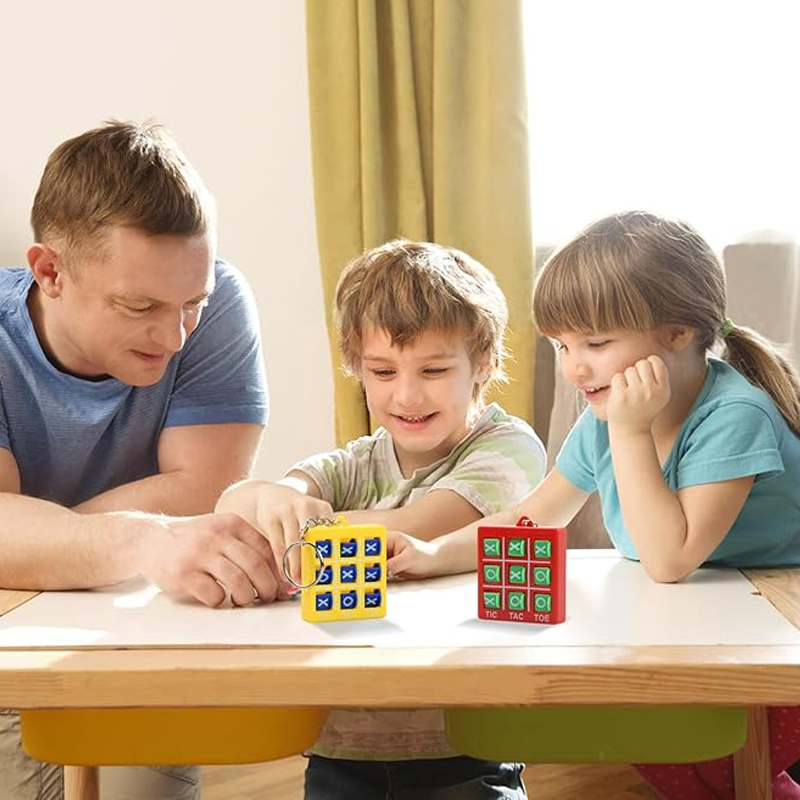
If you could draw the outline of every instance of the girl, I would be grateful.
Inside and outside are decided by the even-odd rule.
[[[763,337],[725,317],[725,273],[709,245],[687,224],[643,212],[627,212],[597,221],[555,253],[543,268],[534,290],[533,309],[538,329],[555,342],[563,376],[581,392],[589,406],[572,429],[548,477],[512,509],[426,543],[395,533],[388,569],[407,578],[475,570],[477,526],[486,522],[508,525],[524,514],[542,525],[567,525],[594,490],[599,493],[605,524],[615,547],[626,557],[638,560],[656,582],[676,582],[704,564],[758,567],[800,565],[800,377],[787,360]],[[702,764],[640,768],[666,798],[734,798],[732,758]],[[772,709],[770,721],[774,798],[800,798],[800,787],[783,771],[800,756],[800,747],[789,743],[800,729],[800,709]],[[723,361],[709,353],[719,341]]]

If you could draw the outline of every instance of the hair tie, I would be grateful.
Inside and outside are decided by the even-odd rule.
[[[726,317],[724,321],[719,330],[719,337],[723,340],[725,340],[731,332],[734,329],[735,325],[733,321],[730,317]]]

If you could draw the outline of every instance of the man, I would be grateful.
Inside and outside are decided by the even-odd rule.
[[[49,590],[99,587],[141,573],[169,594],[215,606],[227,600],[240,605],[275,598],[279,591],[274,560],[265,538],[235,515],[210,515],[223,488],[249,474],[267,417],[268,401],[254,301],[240,273],[215,257],[214,201],[171,137],[160,126],[113,122],[62,143],[48,159],[30,215],[35,242],[27,251],[28,269],[0,269],[0,587]],[[0,794],[3,798],[59,798],[60,770],[40,766],[20,753],[7,757],[10,747],[19,748],[15,716],[0,717]],[[162,790],[149,787],[132,795],[153,797]]]

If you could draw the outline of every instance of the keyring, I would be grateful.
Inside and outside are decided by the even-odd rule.
[[[300,531],[300,536],[299,540],[290,544],[285,550],[282,561],[282,566],[285,578],[291,585],[300,590],[311,588],[315,586],[319,583],[323,576],[324,560],[319,551],[315,543],[306,541],[305,536],[308,530],[313,527],[320,525],[331,525],[335,524],[333,520],[326,518],[309,518],[305,522]],[[317,575],[313,582],[306,584],[300,584],[294,581],[287,568],[287,559],[293,547],[309,546],[313,548],[317,560],[318,566]]]

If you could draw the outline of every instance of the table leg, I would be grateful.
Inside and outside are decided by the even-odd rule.
[[[99,800],[99,768],[91,766],[64,766],[64,800]]]
[[[772,797],[771,790],[769,736],[767,709],[763,707],[750,707],[748,711],[747,738],[744,747],[733,755],[736,797],[751,800],[768,800]]]

